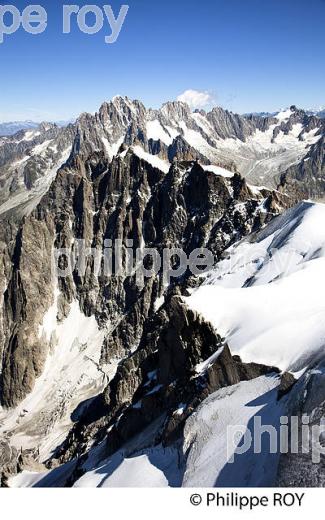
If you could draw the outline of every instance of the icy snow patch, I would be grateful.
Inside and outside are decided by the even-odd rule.
[[[217,162],[218,158],[218,154],[217,150],[208,143],[201,134],[201,133],[195,130],[190,129],[186,126],[185,122],[180,122],[179,125],[183,132],[183,138],[187,141],[189,145],[197,150],[203,155],[213,162]]]
[[[123,143],[124,142],[124,138],[123,136],[114,143],[111,144],[105,136],[101,137],[106,152],[108,157],[111,159],[117,154],[120,147]]]
[[[233,173],[226,169],[218,166],[212,165],[201,165],[204,170],[210,172],[214,173],[217,175],[225,177],[230,178],[234,176],[234,173]]]
[[[32,155],[41,155],[46,151],[53,140],[45,140],[44,142],[40,144],[35,146],[32,150]]]
[[[290,118],[293,113],[291,109],[286,109],[288,110],[283,110],[276,114],[275,117],[281,122],[286,121]]]
[[[124,459],[120,466],[115,470],[113,474],[105,479],[103,474],[100,477],[100,469],[99,472],[99,477],[104,481],[100,487],[167,487],[168,483],[166,478],[162,472],[150,462],[150,460],[146,454],[127,459]],[[74,487],[99,487],[98,471],[93,473],[91,472],[84,477],[82,477]]]
[[[37,379],[34,389],[16,409],[0,413],[0,432],[10,431],[12,445],[25,448],[36,447],[40,449],[41,460],[45,460],[62,441],[71,427],[71,413],[79,403],[96,395],[102,391],[107,382],[114,374],[117,366],[118,360],[104,367],[99,365],[102,344],[106,330],[100,330],[94,316],[87,317],[80,311],[79,304],[76,300],[71,304],[69,314],[63,322],[57,323],[56,318],[59,293],[56,289],[54,303],[45,315],[39,331],[39,336],[50,341],[51,348],[42,375]]]
[[[173,140],[177,137],[179,136],[179,131],[175,128],[168,125],[165,125],[165,127],[168,132],[172,138]]]
[[[8,199],[5,203],[0,206],[0,215],[19,206],[24,206],[23,214],[29,214],[38,204],[43,196],[48,190],[59,169],[68,159],[71,151],[71,144],[66,149],[62,151],[61,155],[54,164],[49,164],[48,170],[44,172],[43,176],[38,179],[32,189],[30,190],[25,189],[19,193]],[[21,161],[21,164],[29,159],[27,157]],[[14,164],[17,166],[18,162]]]
[[[10,478],[9,485],[10,488],[28,488],[33,487],[46,476],[48,472],[39,472],[23,471],[15,476]]]
[[[152,139],[155,141],[161,140],[162,142],[168,146],[172,144],[173,140],[173,137],[166,132],[159,121],[158,120],[154,120],[152,121],[148,121],[146,126],[147,130],[147,135],[148,139]]]
[[[168,173],[170,166],[169,162],[163,160],[158,157],[158,156],[150,154],[144,151],[142,147],[138,145],[133,147],[132,148],[134,152],[139,158],[144,160],[151,165],[165,173]]]
[[[225,347],[222,347],[219,349],[212,355],[206,360],[196,365],[195,369],[196,373],[201,374],[205,372],[212,364],[214,364],[219,357],[222,352],[224,348]]]
[[[209,396],[187,420],[184,429],[184,440],[183,453],[188,453],[185,472],[182,487],[266,487],[274,484],[279,455],[270,453],[268,434],[263,436],[261,453],[254,453],[253,443],[243,455],[235,454],[235,449],[242,444],[234,439],[233,431],[240,427],[242,432],[248,431],[253,435],[253,416],[260,417],[262,425],[273,426],[277,432],[280,425],[280,417],[285,414],[283,401],[277,402],[277,388],[279,384],[279,377],[262,376],[256,379],[221,389]]]
[[[209,136],[210,136],[214,134],[214,130],[207,118],[202,115],[203,114],[197,113],[193,113],[191,116],[199,127]]]

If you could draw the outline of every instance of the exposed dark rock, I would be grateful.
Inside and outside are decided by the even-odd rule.
[[[278,393],[278,399],[280,399],[284,396],[288,394],[296,383],[297,381],[293,375],[287,372],[285,372],[281,377],[281,382],[279,386]]]
[[[161,256],[164,249],[181,247],[187,256],[196,248],[208,247],[217,262],[228,247],[253,231],[257,231],[293,202],[285,193],[251,187],[238,171],[234,160],[216,155],[213,164],[228,168],[229,176],[219,175],[201,166],[209,164],[218,139],[234,138],[243,144],[258,130],[264,132],[278,121],[271,117],[242,117],[220,109],[192,114],[188,106],[178,102],[166,104],[160,111],[147,111],[141,102],[132,102],[127,98],[116,98],[110,103],[104,103],[97,115],[83,114],[75,124],[62,129],[52,125],[42,127],[39,134],[31,138],[24,132],[0,143],[0,181],[4,196],[29,193],[21,205],[5,207],[1,217],[0,293],[3,297],[0,313],[0,348],[1,360],[0,399],[3,407],[14,407],[30,393],[43,370],[52,342],[39,333],[44,316],[54,302],[54,285],[51,278],[52,248],[66,248],[77,256],[79,239],[102,251],[106,240],[122,242],[122,263],[125,268],[127,243],[132,240],[133,248],[154,248]],[[94,258],[88,256],[82,274],[76,270],[58,281],[57,317],[59,322],[68,316],[71,303],[76,301],[85,317],[94,316],[104,334],[98,371],[115,358],[121,359],[116,374],[102,393],[79,405],[72,416],[75,423],[67,437],[47,465],[51,466],[80,457],[74,475],[82,474],[82,462],[93,444],[103,442],[108,456],[156,420],[163,421],[156,440],[165,446],[181,438],[184,421],[208,395],[220,388],[267,374],[279,373],[276,368],[244,363],[236,356],[232,357],[228,347],[212,326],[186,307],[182,298],[190,288],[201,282],[188,270],[165,284],[161,273],[138,283],[135,263],[132,274],[118,276],[94,275]],[[287,193],[289,184],[295,185],[293,199],[305,196],[305,182],[309,185],[322,164],[323,148],[320,142],[311,149],[311,169],[298,174],[286,174],[281,180],[282,191]],[[305,129],[317,129],[320,121],[293,108],[289,120],[277,125],[273,138],[280,132],[289,133],[296,122],[302,122]],[[171,163],[170,168],[159,169],[137,155],[134,148],[140,144],[143,150]],[[198,150],[186,141],[186,131],[197,132],[208,145]],[[35,451],[20,455],[18,469],[31,467],[39,455]],[[4,476],[16,469],[15,454],[7,458],[9,446],[4,447]],[[161,126],[162,138],[148,138],[147,124],[156,120]],[[294,382],[289,374],[282,376],[279,398],[288,393]],[[69,156],[52,181],[51,170],[66,148]],[[208,127],[200,126],[198,116],[204,117]],[[317,184],[317,190],[309,193],[321,193],[323,185]],[[39,182],[45,186],[36,193]],[[171,268],[178,266],[174,257]]]
[[[77,456],[81,456],[78,466],[78,479],[82,473],[82,467],[86,459],[86,449],[91,438],[97,443],[105,439],[106,450],[104,456],[112,454],[132,438],[160,417],[165,417],[163,425],[156,439],[157,444],[167,446],[181,438],[185,421],[189,416],[206,397],[222,387],[229,386],[264,375],[280,373],[278,369],[252,363],[244,365],[238,356],[232,357],[228,347],[219,335],[199,315],[188,309],[179,296],[171,296],[162,309],[146,326],[138,350],[120,364],[116,375],[104,393],[105,406],[98,402],[100,412],[96,418],[88,407],[56,455],[61,463]]]
[[[17,473],[18,469],[18,453],[16,449],[10,446],[11,445],[7,442],[1,439],[0,444],[0,487],[8,487],[8,478],[13,475]]]
[[[311,147],[305,158],[298,164],[290,167],[287,171],[283,173],[280,180],[279,189],[289,195],[296,202],[301,200],[310,198],[318,200],[324,199],[325,181],[325,137],[321,137],[319,141]]]

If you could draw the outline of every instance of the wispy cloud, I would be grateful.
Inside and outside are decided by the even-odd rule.
[[[202,109],[207,108],[214,104],[215,104],[215,98],[210,92],[191,89],[188,89],[178,96],[176,100],[187,103],[192,109]]]

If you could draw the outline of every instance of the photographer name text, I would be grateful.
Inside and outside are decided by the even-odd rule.
[[[118,13],[114,13],[113,9],[111,5],[85,5],[81,7],[78,5],[62,5],[62,34],[69,34],[76,28],[81,32],[87,35],[93,35],[105,30],[104,39],[105,44],[112,44],[116,42],[120,34],[130,6],[122,4]],[[0,44],[3,44],[7,38],[22,30],[31,35],[38,35],[42,34],[47,30],[49,21],[47,11],[42,5],[29,5],[22,10],[18,9],[15,5],[0,5]]]

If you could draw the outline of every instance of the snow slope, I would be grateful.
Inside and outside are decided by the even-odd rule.
[[[284,171],[292,165],[299,163],[307,154],[311,145],[316,143],[322,136],[317,134],[317,129],[305,134],[303,140],[299,140],[299,135],[303,130],[302,125],[298,124],[294,126],[291,132],[287,136],[282,132],[273,140],[273,132],[277,125],[273,124],[265,133],[258,130],[244,142],[238,139],[229,138],[224,140],[216,140],[214,148],[203,142],[202,138],[193,139],[193,135],[185,132],[185,139],[213,162],[221,162],[226,163],[231,161],[235,163],[239,172],[247,178],[251,183],[259,185],[264,183],[270,187],[274,187],[273,183],[280,173]]]
[[[63,322],[57,324],[58,301],[59,293],[56,289],[54,302],[45,315],[39,331],[39,336],[50,342],[51,348],[42,374],[37,380],[33,391],[14,410],[0,410],[0,434],[5,436],[6,432],[10,432],[10,443],[18,448],[40,448],[40,461],[45,461],[65,437],[72,425],[71,414],[80,403],[95,396],[101,392],[110,378],[114,375],[119,360],[114,361],[108,366],[99,366],[99,361],[105,330],[99,330],[95,317],[87,317],[79,310],[79,304],[76,300],[71,304],[69,314]]]
[[[324,356],[325,338],[325,205],[303,202],[283,215],[273,220],[263,231],[228,250],[228,257],[219,263],[205,278],[202,285],[186,299],[187,304],[211,322],[220,334],[225,337],[233,353],[238,353],[245,362],[256,362],[278,367],[283,370],[299,373]]]
[[[258,362],[292,371],[298,375],[324,357],[325,333],[325,205],[303,202],[273,220],[261,231],[251,236],[227,250],[227,256],[209,273],[203,276],[203,283],[185,301],[193,309],[199,312],[214,325],[220,334],[224,335],[233,353],[238,353],[245,362]],[[254,445],[250,445],[244,453],[238,454],[235,449],[241,446],[245,432],[253,433],[254,421],[260,418],[261,425],[272,426],[277,436],[280,425],[280,417],[286,414],[286,397],[278,401],[279,374],[273,374],[221,389],[208,397],[186,421],[183,446],[153,446],[154,433],[142,433],[109,458],[105,458],[100,446],[92,448],[84,467],[85,472],[74,485],[78,487],[155,487],[178,486],[190,487],[205,486],[268,486],[274,484],[279,454],[270,452],[268,434],[262,437],[262,454],[254,452]],[[49,381],[55,381],[56,392],[62,389],[68,380],[74,384],[67,389],[81,397],[76,378],[86,377],[82,386],[86,396],[101,384],[95,363],[101,334],[92,318],[87,318],[80,313],[77,303],[72,305],[69,317],[60,325],[56,324],[56,302],[44,317],[39,333],[49,339],[55,333],[59,341],[34,391],[11,418],[12,424],[18,421],[12,440],[17,447],[22,440],[28,445],[28,427],[41,417],[43,421],[54,401]],[[10,480],[11,487],[29,486],[62,485],[71,468],[66,465],[54,470],[42,473],[24,472]],[[40,446],[44,458],[57,443],[67,426],[60,419]],[[86,359],[80,356],[81,344],[87,344]],[[196,368],[199,373],[206,368],[203,363]],[[71,322],[77,325],[76,333],[72,332]],[[237,426],[240,433],[239,437],[233,437]],[[30,416],[28,410],[32,406],[34,411]],[[88,378],[94,382],[88,387]],[[206,362],[212,361],[218,352]],[[152,431],[159,428],[152,425]]]
[[[301,123],[293,124],[291,129],[286,135],[282,129],[274,138],[274,130],[284,123],[288,123],[293,111],[290,109],[279,112],[274,118],[278,121],[273,124],[265,131],[257,130],[244,141],[234,137],[223,139],[218,138],[205,113],[191,113],[191,119],[196,123],[196,128],[189,127],[189,121],[181,121],[173,122],[176,131],[194,148],[210,160],[212,164],[236,164],[237,170],[251,182],[257,185],[265,184],[269,187],[276,187],[280,174],[285,171],[291,166],[300,162],[307,154],[311,146],[321,138],[320,126],[308,132]]]
[[[177,467],[177,455],[176,450],[170,448],[165,449],[160,446],[147,449],[128,457],[119,451],[98,467],[85,473],[74,485],[74,487],[135,487],[169,487],[170,484],[175,484],[179,477]]]
[[[181,487],[268,486],[274,483],[279,456],[278,451],[271,453],[268,434],[261,436],[261,446],[262,454],[258,453],[257,445],[247,443],[247,449],[241,450],[244,435],[253,435],[259,419],[261,426],[271,426],[277,443],[281,416],[285,415],[286,400],[277,401],[280,379],[278,375],[274,374],[221,389],[209,396],[187,420],[185,425],[183,446],[171,446],[164,448],[160,445],[141,449],[141,445],[151,444],[145,432],[138,435],[120,450],[105,460],[99,461],[96,452],[101,452],[100,445],[91,449],[84,466],[85,472],[73,485],[78,488],[89,487]],[[53,487],[62,486],[74,467],[71,462],[53,470],[41,473],[25,471],[10,479],[9,487]]]
[[[161,140],[162,142],[168,146],[170,146],[171,145],[173,141],[173,137],[168,133],[168,128],[167,131],[163,128],[160,122],[156,119],[152,121],[148,121],[146,126],[148,139],[151,139],[155,141]]]
[[[137,145],[137,146],[132,147],[133,152],[141,159],[145,160],[146,162],[150,164],[154,167],[159,169],[165,173],[169,173],[168,172],[170,168],[170,164],[169,162],[162,159],[156,155],[153,155],[146,152],[144,150],[141,146]]]
[[[21,189],[2,204],[0,206],[0,216],[13,209],[21,206],[21,211],[26,215],[30,214],[40,201],[44,194],[47,192],[59,169],[68,159],[71,151],[71,145],[69,145],[60,155],[56,162],[49,164],[48,169],[44,171],[44,175],[36,181],[34,186],[30,190],[26,190],[24,186],[21,186]],[[13,167],[18,168],[20,177],[23,178],[23,170],[29,158],[27,155],[25,158],[13,164]]]
[[[221,167],[213,165],[201,165],[204,170],[210,172],[214,173],[217,175],[229,178],[233,177],[234,173]]]
[[[221,389],[210,395],[188,419],[185,423],[183,452],[187,454],[186,466],[182,486],[187,487],[239,487],[270,486],[274,481],[277,467],[278,455],[270,453],[270,443],[267,435],[262,438],[262,453],[254,453],[254,444],[249,445],[249,437],[247,437],[247,449],[235,451],[238,446],[242,446],[243,436],[246,431],[254,434],[254,422],[258,417],[262,425],[274,426],[274,436],[280,427],[280,418],[285,412],[285,403],[277,400],[277,388],[279,384],[279,378],[275,376],[263,376],[256,379]],[[235,432],[240,432],[238,439]]]

